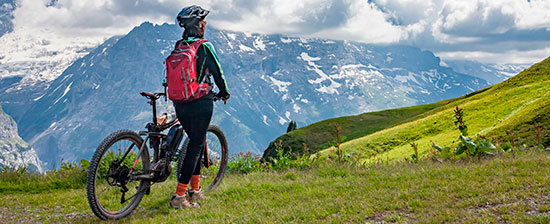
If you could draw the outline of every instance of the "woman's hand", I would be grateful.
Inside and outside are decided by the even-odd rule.
[[[228,92],[222,91],[216,94],[216,98],[217,98],[224,101],[224,103],[225,105],[227,101],[230,97],[230,93]]]

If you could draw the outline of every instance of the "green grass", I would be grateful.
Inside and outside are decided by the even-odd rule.
[[[540,137],[550,138],[550,57],[504,82],[459,98],[438,102],[436,107],[431,110],[419,115],[413,120],[360,137],[344,143],[341,147],[344,153],[356,153],[366,162],[379,161],[389,161],[402,160],[412,155],[412,149],[408,143],[414,142],[419,145],[420,155],[426,155],[431,149],[431,142],[446,146],[455,144],[460,133],[455,126],[453,108],[459,105],[464,111],[464,119],[467,125],[470,136],[483,135],[494,139],[498,142],[505,142],[511,140],[506,131],[511,130],[515,142],[519,144],[532,144],[540,140],[536,138],[535,129],[541,128]],[[320,152],[321,156],[331,153],[334,149],[330,148]]]
[[[173,177],[164,183],[153,185],[151,194],[145,197],[136,212],[121,222],[126,223],[305,223],[359,223],[383,221],[388,222],[425,223],[457,222],[466,223],[492,223],[499,222],[522,223],[550,223],[550,152],[524,151],[514,154],[508,154],[480,160],[466,160],[442,163],[424,159],[417,164],[408,163],[380,164],[360,168],[337,164],[326,164],[304,170],[291,169],[279,172],[254,172],[247,174],[228,174],[218,189],[210,195],[211,199],[202,203],[200,209],[174,210],[168,206],[170,192],[174,191],[176,181]],[[0,222],[44,222],[93,223],[98,221],[88,206],[84,187],[77,189],[61,189],[39,194],[29,193],[0,194]]]
[[[315,123],[310,125],[285,134],[270,143],[264,154],[264,158],[275,155],[275,143],[281,141],[283,148],[287,152],[291,147],[293,153],[304,154],[304,153],[311,154],[330,147],[328,140],[334,139],[333,134],[334,124],[338,124],[342,129],[342,135],[347,137],[347,141],[367,135],[390,127],[426,116],[425,112],[430,111],[447,103],[443,101],[437,103],[389,110],[360,114],[360,115],[335,118]],[[304,152],[304,144],[309,148],[309,152]]]
[[[71,189],[80,188],[86,183],[87,167],[81,164],[77,165],[76,163],[62,163],[60,169],[55,171],[51,170],[46,172],[44,175],[36,172],[30,172],[25,168],[16,169],[10,168],[3,168],[0,172],[0,194],[15,193],[25,192],[30,193],[42,193],[62,189]]]

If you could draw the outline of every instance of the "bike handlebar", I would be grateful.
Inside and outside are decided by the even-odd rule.
[[[140,96],[141,95],[147,98],[152,100],[156,100],[160,98],[162,96],[166,96],[166,94],[164,93],[156,93],[140,92]],[[219,101],[224,101],[224,104],[226,104],[227,99],[224,99],[216,96],[216,93],[214,93],[214,97],[213,98],[214,102]]]
[[[214,93],[214,97],[213,98],[214,102],[219,101],[223,101],[225,105],[227,103],[227,99],[229,98],[223,98],[215,96],[218,94]]]

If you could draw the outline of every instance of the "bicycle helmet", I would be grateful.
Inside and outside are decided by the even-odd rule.
[[[199,21],[204,20],[205,17],[209,14],[209,10],[207,10],[201,7],[196,5],[192,5],[184,8],[179,12],[177,16],[176,21],[180,27],[186,27],[190,25],[196,25]]]

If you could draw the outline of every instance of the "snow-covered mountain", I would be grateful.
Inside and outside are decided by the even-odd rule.
[[[488,85],[484,80],[455,72],[451,68],[440,65],[440,60],[430,52],[407,46],[381,46],[342,41],[296,38],[277,35],[265,35],[223,31],[209,28],[206,37],[216,46],[232,96],[227,105],[216,104],[213,122],[219,124],[227,134],[231,153],[246,151],[261,152],[271,140],[283,133],[289,120],[296,120],[300,126],[332,117],[432,102],[448,98],[460,96]],[[150,108],[145,99],[139,95],[138,91],[162,91],[163,61],[181,34],[181,29],[174,25],[156,25],[145,23],[124,36],[111,38],[73,63],[62,74],[49,84],[43,95],[34,97],[27,111],[16,119],[20,127],[20,135],[34,147],[42,160],[48,163],[53,161],[89,158],[98,144],[108,133],[120,128],[141,129],[151,118]],[[162,102],[159,111],[172,110],[171,102]],[[9,114],[16,110],[5,108]]]
[[[26,167],[30,170],[41,172],[43,171],[40,161],[34,149],[19,137],[17,130],[17,125],[13,119],[3,111],[0,106],[0,168],[5,167],[15,168]]]
[[[40,30],[18,27],[17,29],[4,35],[0,39],[0,46],[2,46],[0,53],[0,102],[4,107],[16,120],[21,119],[21,115],[42,95],[44,94],[50,83],[58,77],[69,66],[76,60],[88,54],[90,50],[96,47],[101,42],[94,38],[67,38],[45,28]]]
[[[487,81],[491,84],[496,84],[502,82],[510,77],[515,75],[530,66],[526,64],[484,64],[479,62],[468,60],[449,60],[443,62],[454,70],[454,71],[480,78],[481,78]]]

